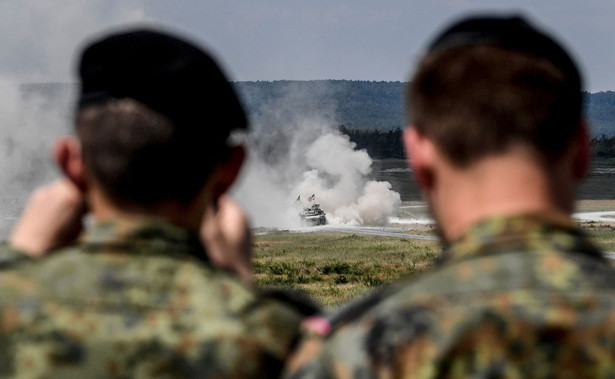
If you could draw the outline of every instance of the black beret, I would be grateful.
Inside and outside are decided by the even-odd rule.
[[[516,15],[512,16],[473,16],[461,19],[441,32],[428,47],[428,52],[434,52],[457,47],[485,45],[495,46],[509,50],[515,51],[547,60],[562,71],[568,80],[576,86],[580,93],[582,86],[582,81],[578,68],[569,54],[565,51],[563,47],[550,36],[534,27],[521,16]]]
[[[79,66],[81,89],[78,104],[79,108],[113,98],[131,98],[166,116],[174,122],[180,130],[202,133],[215,137],[225,138],[234,129],[247,127],[247,120],[243,109],[232,87],[215,61],[202,49],[183,39],[157,31],[141,29],[112,34],[89,44],[83,51]]]

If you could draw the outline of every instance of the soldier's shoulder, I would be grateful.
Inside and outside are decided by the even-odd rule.
[[[321,312],[322,308],[314,299],[304,292],[296,289],[284,288],[266,288],[257,290],[255,293],[256,298],[261,302],[270,302],[291,308],[303,316],[311,316]]]
[[[19,250],[14,248],[6,241],[0,243],[0,270],[10,269],[20,266],[18,265],[34,260],[30,256],[23,252]]]

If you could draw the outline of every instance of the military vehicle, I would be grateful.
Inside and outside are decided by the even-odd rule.
[[[326,213],[320,208],[320,204],[314,204],[310,207],[306,207],[300,212],[301,224],[304,226],[310,226],[325,225],[327,222],[326,217]]]

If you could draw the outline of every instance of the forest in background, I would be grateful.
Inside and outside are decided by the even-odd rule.
[[[365,149],[373,159],[404,158],[404,152],[401,140],[401,130],[406,122],[403,107],[404,87],[406,83],[400,82],[359,81],[343,80],[315,80],[313,81],[272,81],[236,82],[235,85],[252,119],[257,119],[264,113],[278,106],[298,110],[306,114],[310,112],[327,115],[326,119],[336,123],[336,127],[356,144],[358,149]],[[595,93],[584,92],[584,110],[591,129],[593,152],[597,158],[615,158],[615,91]],[[274,130],[281,127],[272,121],[270,127]]]
[[[339,130],[343,133],[349,136],[350,140],[354,142],[358,149],[365,149],[373,159],[399,159],[405,157],[403,145],[401,141],[402,130],[398,129],[385,131],[379,130],[348,129],[340,125]],[[601,136],[592,138],[591,143],[592,150],[594,157],[599,159],[608,158],[615,158],[615,136],[608,137],[602,134]]]
[[[333,80],[289,81],[274,81],[238,82],[234,83],[251,116],[257,118],[266,111],[281,104],[297,110],[328,115],[338,125],[342,125],[348,130],[365,130],[388,131],[404,127],[405,118],[402,104],[405,82],[360,81],[356,80]],[[584,109],[591,128],[591,134],[595,137],[615,137],[615,91],[595,93],[584,92]]]

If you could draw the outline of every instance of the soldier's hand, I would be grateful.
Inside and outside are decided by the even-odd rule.
[[[238,204],[229,195],[222,195],[219,200],[217,206],[211,205],[206,210],[201,229],[201,237],[207,249],[210,259],[215,266],[233,273],[247,284],[251,284],[253,276],[251,260],[251,238],[248,220],[246,215]]]
[[[9,243],[15,248],[35,257],[43,255],[50,250],[73,242],[82,230],[82,219],[86,209],[84,197],[82,191],[67,179],[60,179],[34,191],[28,201],[9,238]]]

